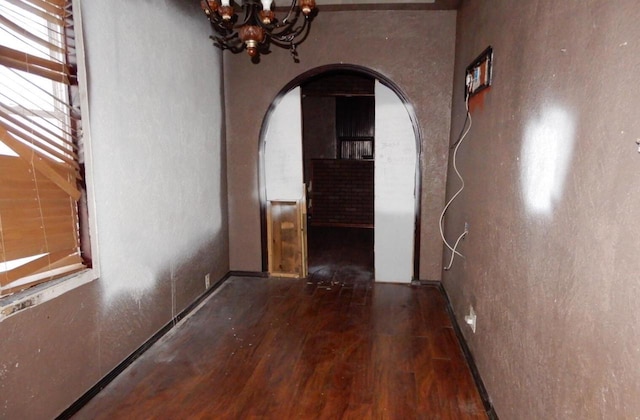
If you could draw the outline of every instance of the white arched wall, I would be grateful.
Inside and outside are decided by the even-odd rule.
[[[403,101],[393,90],[376,80],[375,89],[375,143],[374,258],[375,280],[379,282],[410,283],[413,277],[416,221],[416,185],[418,162],[417,136],[409,113]],[[264,120],[262,162],[264,173],[263,196],[266,200],[302,198],[303,190],[302,123],[300,89],[298,85],[276,101]]]
[[[264,143],[264,159],[266,200],[299,200],[303,198],[304,191],[303,186],[302,122],[300,87],[296,87],[284,95],[276,105],[266,123],[266,132],[263,139]]]
[[[406,108],[396,93],[378,81],[375,82],[375,160],[374,179],[375,183],[374,216],[374,261],[376,281],[408,283],[412,280],[414,252],[416,193],[415,189],[417,150],[413,125]]]

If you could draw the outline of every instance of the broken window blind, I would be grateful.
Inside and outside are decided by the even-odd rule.
[[[0,4],[0,295],[6,295],[46,281],[66,275],[84,268],[79,247],[78,202],[80,196],[81,170],[78,157],[79,111],[77,104],[77,81],[75,75],[75,47],[71,0],[3,0]]]

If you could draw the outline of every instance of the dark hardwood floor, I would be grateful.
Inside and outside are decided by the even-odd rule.
[[[196,311],[153,346],[73,417],[79,419],[237,419],[256,418],[279,419],[486,419],[483,405],[446,312],[446,301],[437,287],[384,284],[373,284],[371,249],[359,248],[347,255],[353,235],[370,233],[359,231],[340,241],[339,246],[346,248],[333,259],[310,248],[310,274],[307,280],[232,277]],[[320,246],[324,237],[309,237],[310,246]],[[327,240],[332,232],[325,232]]]
[[[374,229],[352,228],[315,227],[310,227],[308,233],[309,274],[308,281],[322,288],[330,288],[334,285],[352,287],[358,289],[369,289],[373,286],[374,272],[374,260],[373,256],[374,238]]]

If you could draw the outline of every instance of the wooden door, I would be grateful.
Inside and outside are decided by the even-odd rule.
[[[303,200],[269,200],[267,210],[267,229],[269,264],[269,270],[270,276],[279,277],[292,277],[299,278],[307,276],[306,221],[306,206]]]

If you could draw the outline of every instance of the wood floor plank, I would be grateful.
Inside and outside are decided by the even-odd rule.
[[[341,286],[334,285],[331,290],[320,288],[310,295],[307,280],[232,278],[195,313],[149,350],[76,415],[77,419],[184,418],[260,418],[275,419],[298,418],[473,419],[486,418],[482,403],[452,328],[444,325],[442,301],[436,287],[371,284],[370,291],[360,295],[356,284],[341,291]]]

